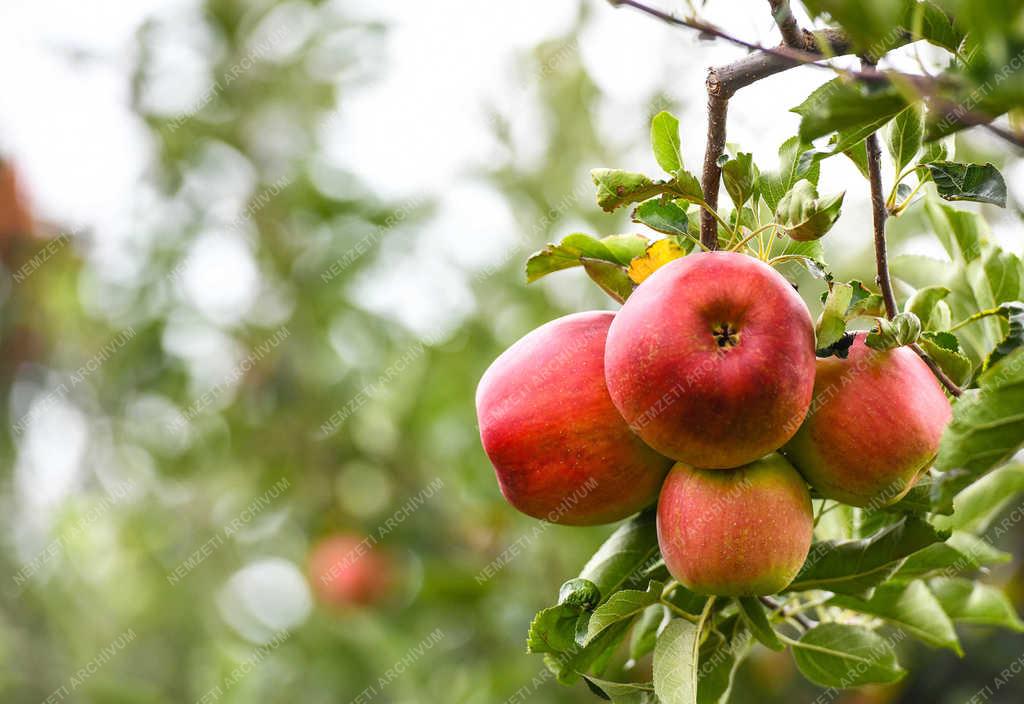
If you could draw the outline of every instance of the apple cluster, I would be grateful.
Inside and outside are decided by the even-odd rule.
[[[816,357],[814,326],[806,304],[781,274],[754,257],[729,252],[704,252],[674,260],[657,270],[636,289],[618,312],[591,311],[552,320],[516,342],[493,362],[478,384],[476,404],[482,444],[495,469],[502,493],[515,508],[533,517],[568,525],[595,525],[621,520],[657,501],[657,533],[662,556],[672,576],[695,593],[734,596],[770,595],[791,583],[808,556],[813,533],[812,494],[859,507],[880,508],[900,500],[930,466],[952,411],[945,393],[924,362],[908,347],[879,351],[866,346],[864,333],[855,334],[845,356]]]

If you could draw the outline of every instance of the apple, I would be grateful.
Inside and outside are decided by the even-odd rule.
[[[882,351],[875,350],[865,345],[866,333],[857,333],[846,359],[831,357],[818,359],[813,401],[808,416],[783,451],[810,484],[823,496],[856,506],[878,508],[896,502],[908,492],[921,472],[929,467],[938,451],[940,439],[952,416],[951,405],[939,383],[925,363],[908,347]]]
[[[328,536],[313,546],[308,561],[309,582],[321,603],[331,607],[366,606],[380,602],[387,597],[393,583],[393,572],[391,560],[374,547],[370,541],[353,534],[340,533]]]
[[[789,462],[776,452],[736,469],[699,469],[677,462],[666,479],[660,495],[657,513],[657,530],[659,546],[669,572],[685,587],[698,594],[730,596],[747,596],[775,594],[790,584],[806,560],[812,540],[813,520],[810,494],[802,478]]]
[[[791,436],[809,408],[814,380],[815,336],[809,310],[791,285],[773,268],[750,256],[725,252],[689,254],[660,268],[635,290],[611,324],[605,354],[605,373],[612,400],[632,429],[657,452],[695,467],[728,468],[746,464],[780,448]]]
[[[476,408],[483,447],[494,467],[502,493],[513,506],[525,514],[554,523],[573,525],[594,525],[620,520],[655,502],[660,485],[673,462],[648,447],[631,431],[612,403],[604,380],[604,351],[607,332],[615,315],[611,312],[595,311],[569,315],[544,324],[513,344],[492,363],[481,378],[476,393]]]

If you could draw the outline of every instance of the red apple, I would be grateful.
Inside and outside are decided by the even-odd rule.
[[[308,562],[309,577],[312,588],[320,601],[329,606],[366,606],[385,600],[392,585],[393,577],[391,560],[377,549],[370,540],[349,534],[336,534],[323,539],[316,544],[311,551]]]
[[[783,451],[812,486],[823,496],[856,506],[880,507],[896,502],[908,492],[921,472],[928,468],[937,453],[941,436],[951,417],[951,406],[939,383],[927,366],[911,349],[904,347],[883,351],[872,350],[865,343],[866,333],[858,333],[846,359],[831,357],[818,360],[813,402],[808,416]]]
[[[677,463],[664,483],[658,504],[657,529],[661,553],[670,572],[682,585],[697,593],[730,596],[772,595],[788,586],[806,560],[812,539],[813,519],[809,492],[801,476],[780,454],[773,453],[737,469],[697,469]]]
[[[605,370],[610,396],[627,422],[644,441],[660,453],[698,468],[729,468],[749,463],[784,445],[809,407],[814,380],[815,339],[812,321],[806,305],[786,279],[768,265],[744,254],[718,252],[692,254],[663,266],[638,287],[615,318],[607,338]]]
[[[551,522],[572,525],[591,525],[618,521],[653,503],[671,461],[657,454],[633,434],[612,403],[604,379],[604,351],[607,332],[615,314],[595,311],[568,315],[545,324],[520,339],[494,361],[480,380],[475,399],[482,444],[496,471],[501,491],[510,503],[525,514]]]

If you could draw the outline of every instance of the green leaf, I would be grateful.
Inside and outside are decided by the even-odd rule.
[[[601,289],[619,303],[624,303],[632,292],[634,285],[629,277],[625,267],[605,260],[588,258],[584,257],[580,260],[586,273]]]
[[[590,642],[600,633],[611,625],[624,619],[638,616],[648,607],[658,602],[664,585],[653,580],[645,591],[635,590],[622,590],[615,593],[606,601],[594,611],[590,619],[585,640],[585,644]]]
[[[823,623],[807,631],[793,646],[793,654],[797,667],[808,680],[825,687],[850,688],[876,683],[886,684],[899,681],[906,672],[899,666],[891,643],[877,634],[862,627],[837,623]]]
[[[673,176],[682,168],[681,143],[679,132],[679,120],[669,112],[662,111],[652,119],[651,128],[651,140],[653,152],[658,163],[664,171]]]
[[[854,290],[850,284],[835,282],[828,293],[823,310],[816,324],[816,349],[825,349],[842,338],[846,331],[846,313],[851,304]]]
[[[943,330],[949,327],[949,320],[942,320],[942,314],[936,311],[938,304],[949,295],[950,289],[944,286],[927,286],[916,291],[907,301],[904,306],[904,310],[915,314],[920,320],[924,330]],[[944,308],[948,315],[948,307]]]
[[[653,683],[622,683],[605,680],[590,676],[583,678],[592,691],[600,697],[615,704],[657,704],[654,692]]]
[[[657,557],[658,551],[656,528],[656,514],[654,510],[648,510],[633,517],[620,525],[595,553],[581,571],[579,577],[594,582],[605,600],[621,588],[639,585],[645,578],[645,571]]]
[[[575,627],[581,612],[579,608],[565,604],[561,604],[543,609],[536,614],[530,625],[527,638],[527,653],[557,653],[569,651],[575,648]]]
[[[635,202],[640,202],[666,191],[665,184],[653,181],[642,174],[620,170],[601,168],[591,170],[591,176],[597,190],[597,203],[605,212],[611,212],[620,207]]]
[[[968,262],[980,257],[982,249],[981,243],[988,237],[988,226],[979,215],[942,204],[933,198],[927,198],[925,210],[932,228],[952,260],[959,263]]]
[[[908,106],[893,119],[888,132],[887,148],[895,163],[897,173],[902,172],[905,167],[912,163],[922,144],[924,133],[924,115],[923,108],[920,103],[915,103]]]
[[[634,257],[642,255],[651,241],[647,237],[637,234],[608,235],[599,241],[606,246],[613,256],[615,262],[627,267]]]
[[[588,672],[591,668],[600,669],[596,665],[604,658],[621,642],[632,623],[632,619],[627,619],[614,624],[605,630],[593,641],[584,647],[575,646],[563,652],[545,654],[544,659],[547,666],[556,676],[557,680],[563,684],[570,684],[578,681],[581,675]]]
[[[986,359],[982,368],[986,369],[1009,355],[1024,344],[1024,303],[1017,301],[1001,303],[996,314],[1007,320],[1007,335],[1000,341],[992,352]]]
[[[983,534],[989,529],[991,522],[1016,500],[1017,495],[1024,491],[1024,465],[1012,464],[1000,468],[979,479],[958,493],[953,499],[954,513],[949,517],[936,518],[934,523],[941,528]]]
[[[1005,563],[1011,559],[1011,555],[995,548],[988,542],[970,533],[956,530],[946,542],[933,544],[909,557],[900,569],[892,578],[895,583],[931,576],[950,576],[979,569],[984,566]]]
[[[567,236],[558,244],[549,244],[529,257],[526,266],[527,282],[531,283],[550,273],[581,265],[581,258],[585,257],[615,262],[617,260],[615,255],[606,244],[589,235],[581,233],[574,233]]]
[[[803,4],[813,16],[818,16],[826,12],[834,22],[841,26],[851,39],[858,55],[866,54],[877,59],[892,49],[907,42],[903,30],[907,22],[908,9],[906,0],[875,0],[869,3],[849,2],[845,0],[808,0]]]
[[[700,182],[695,176],[684,169],[680,169],[676,176],[672,186],[672,194],[680,198],[690,202],[699,202],[703,201],[703,192]]]
[[[741,614],[754,637],[765,646],[773,650],[780,651],[785,647],[771,626],[763,607],[757,597],[740,597],[738,601]]]
[[[852,161],[865,179],[870,179],[870,174],[868,164],[867,149],[866,138],[860,138],[855,144],[849,144],[852,135],[860,137],[860,132],[841,132],[837,134],[836,145],[833,150],[835,152],[840,151]]]
[[[653,651],[659,629],[668,622],[671,616],[668,608],[661,604],[655,604],[646,608],[632,629],[629,650],[629,657],[633,660],[638,660]]]
[[[957,622],[979,625],[988,625],[1005,627],[1020,632],[1024,631],[1024,624],[1003,592],[991,586],[960,578],[938,578],[929,581],[928,585],[950,618]]]
[[[964,355],[955,347],[951,348],[949,342],[951,338],[955,344],[956,340],[954,335],[947,333],[924,332],[919,340],[921,347],[957,385],[962,386],[968,383],[973,376],[974,366],[970,359]]]
[[[558,603],[568,605],[583,610],[593,610],[601,601],[601,595],[596,585],[585,579],[575,578],[567,581],[560,587]]]
[[[752,639],[739,618],[732,616],[709,632],[700,647],[698,675],[699,679],[697,697],[698,704],[724,704],[728,701],[734,678],[740,663],[750,648]]]
[[[892,86],[868,89],[858,83],[837,78],[818,88],[800,105],[791,110],[802,117],[799,133],[801,138],[808,142],[832,132],[845,131],[845,141],[852,145],[879,129],[908,105],[905,97]]]
[[[932,2],[927,0],[916,4],[914,10],[917,16],[909,25],[919,31],[916,35],[955,54],[963,40],[963,35],[955,26],[951,19],[945,12]]]
[[[758,181],[758,190],[770,210],[774,212],[782,198],[800,178],[806,179],[816,186],[819,179],[820,165],[816,160],[804,165],[804,169],[800,169],[800,156],[812,148],[810,144],[803,142],[797,137],[792,137],[782,144],[779,149],[779,171],[760,174]]]
[[[825,198],[820,198],[814,185],[806,179],[801,179],[786,194],[779,203],[776,212],[776,218],[792,239],[799,241],[809,241],[819,239],[829,231],[839,217],[845,192]]]
[[[684,619],[674,619],[668,625],[658,639],[654,653],[653,672],[656,695],[663,704],[697,704],[700,636],[702,624],[696,624]]]
[[[951,201],[969,201],[993,204],[1005,208],[1007,195],[1005,182],[1000,172],[991,163],[981,164],[964,164],[947,161],[925,163],[937,187],[940,198]]]
[[[633,222],[643,224],[658,232],[679,237],[684,241],[688,241],[688,218],[685,210],[674,202],[657,199],[651,199],[638,206],[632,213]]]
[[[943,435],[935,465],[940,470],[966,470],[968,477],[978,477],[995,467],[1006,463],[1024,444],[1024,349],[1019,349],[980,375],[978,382],[980,388],[969,390],[954,404],[952,421]]]
[[[951,160],[955,153],[955,137],[950,137],[942,139],[924,143],[924,149],[919,160],[919,164],[923,164],[931,162]]]
[[[735,207],[740,208],[755,195],[759,176],[757,168],[753,163],[752,154],[748,153],[739,153],[736,157],[729,160],[722,168],[723,181]]]
[[[814,544],[803,567],[787,591],[800,591],[814,589],[828,590],[840,594],[869,595],[872,589],[886,580],[898,570],[903,559],[932,544],[946,539],[949,534],[937,531],[932,525],[916,517],[908,516],[868,538],[846,541],[822,541]]]
[[[959,655],[963,653],[952,622],[937,599],[922,581],[913,581],[907,584],[882,584],[870,599],[864,600],[849,596],[837,596],[830,600],[829,604],[882,618],[926,643],[935,647],[951,649]]]
[[[915,314],[907,312],[898,314],[890,320],[883,318],[876,318],[877,327],[867,334],[865,344],[873,349],[882,351],[912,344],[918,341],[922,332],[921,322]]]

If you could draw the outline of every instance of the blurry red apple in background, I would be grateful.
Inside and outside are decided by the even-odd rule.
[[[866,333],[857,333],[846,359],[830,357],[818,360],[813,402],[808,416],[783,452],[816,490],[823,496],[856,506],[880,507],[894,503],[908,492],[921,472],[929,467],[938,451],[940,439],[951,417],[951,404],[928,366],[906,346],[881,352],[865,345]]]
[[[735,469],[696,469],[678,462],[665,481],[658,504],[657,527],[659,546],[669,572],[684,586],[697,593],[732,596],[772,595],[789,585],[805,561],[810,547],[813,529],[812,507],[808,489],[797,471],[779,454],[773,453],[748,465]]]
[[[736,253],[716,252],[692,254],[663,266],[638,287],[615,318],[608,335],[604,368],[611,397],[628,424],[656,451],[695,467],[726,468],[744,465],[780,448],[791,436],[810,405],[815,365],[815,334],[807,306],[783,276],[757,259]]]
[[[380,602],[387,597],[393,584],[393,566],[390,558],[378,551],[370,541],[351,534],[335,534],[321,540],[313,546],[308,561],[309,578],[311,586],[321,603],[330,606],[365,606]]]
[[[502,493],[513,506],[532,517],[569,525],[592,525],[620,520],[654,502],[671,461],[649,448],[630,430],[612,403],[604,380],[604,354],[607,331],[615,315],[610,312],[584,312],[563,317],[543,325],[513,344],[492,363],[481,379],[475,397],[482,444],[495,469]]]

